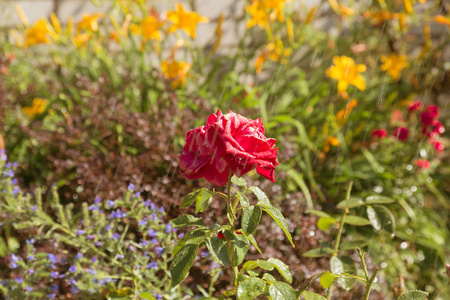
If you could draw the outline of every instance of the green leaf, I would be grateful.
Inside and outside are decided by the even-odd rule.
[[[367,205],[378,204],[387,204],[396,202],[396,200],[394,199],[383,196],[377,195],[373,195],[366,197],[365,201]]]
[[[270,285],[269,290],[270,297],[274,300],[291,300],[296,298],[296,296],[295,292],[292,287],[287,284],[283,282],[276,282],[272,285]]]
[[[193,192],[189,194],[184,198],[180,208],[184,208],[189,206],[195,202],[198,201],[203,202],[209,200],[209,199],[213,194],[212,192],[204,188],[201,189]]]
[[[241,177],[237,177],[236,175],[233,175],[231,179],[231,182],[236,185],[239,186],[243,187],[247,187],[247,184],[245,179]]]
[[[321,247],[310,250],[304,253],[303,252],[303,256],[308,257],[320,257],[327,256],[333,253],[334,251],[334,250],[331,244],[326,242],[321,242]]]
[[[140,294],[139,297],[142,298],[149,300],[155,300],[155,299],[151,294],[147,292],[144,292]]]
[[[287,223],[284,217],[280,211],[276,208],[272,206],[273,207],[263,207],[263,210],[271,216],[272,218],[283,231],[294,248],[295,248],[290,232],[289,232]],[[258,205],[260,205],[259,202]]]
[[[347,215],[345,219],[345,224],[347,224],[357,226],[364,226],[369,225],[371,224],[369,220],[365,218],[357,216],[349,215]]]
[[[182,215],[170,221],[172,227],[177,228],[181,228],[189,226],[203,226],[204,224],[203,219],[201,218],[197,218],[192,215],[188,214],[184,215]]]
[[[249,244],[250,244],[248,239],[245,235],[233,233],[234,237],[235,250],[235,254],[234,266],[236,266],[240,265],[243,261],[249,249]]]
[[[396,225],[394,216],[390,210],[384,206],[377,205],[372,206],[367,206],[367,212],[368,218],[374,228],[378,231],[383,229],[389,232],[394,233]]]
[[[187,244],[181,248],[181,249],[174,257],[170,267],[170,271],[172,280],[172,287],[176,286],[184,280],[187,276],[196,256],[199,246],[200,245],[194,244]]]
[[[318,294],[312,292],[304,291],[302,294],[302,295],[305,299],[306,300],[326,300],[326,298]]]
[[[240,282],[237,291],[237,298],[240,300],[252,300],[254,299],[262,293],[266,285],[265,281],[261,279],[254,277],[250,277]]]
[[[247,235],[253,233],[257,227],[259,225],[262,213],[260,206],[249,206],[251,207],[244,208],[243,211],[242,222],[241,220],[242,229]]]
[[[327,270],[320,278],[320,283],[323,288],[326,289],[334,285],[334,283],[339,276],[332,274],[328,271]]]
[[[357,272],[355,263],[350,257],[346,256],[333,256],[330,261],[330,268],[332,273],[337,274],[347,273],[352,274],[356,274],[356,271]],[[347,279],[339,278],[337,282],[344,290],[349,291],[356,283],[356,279],[352,278]]]
[[[273,284],[278,281],[272,276],[272,275],[268,273],[264,273],[263,277],[261,278],[264,280],[268,283]]]
[[[256,268],[257,266],[258,268],[258,263],[255,261],[247,261],[247,263],[246,261],[242,267],[243,270],[247,270]]]
[[[207,240],[206,244],[208,249],[215,260],[219,261],[223,266],[227,267],[229,264],[229,255],[227,247],[227,242],[215,236]]]
[[[365,204],[362,198],[358,197],[351,197],[347,200],[344,200],[338,203],[337,208],[343,209],[346,208],[352,208],[361,206]]]
[[[207,191],[208,192],[202,191],[197,197],[195,212],[197,213],[202,212],[209,206],[212,201],[212,194],[214,193]]]
[[[296,293],[300,294],[308,288],[313,281],[322,276],[322,275],[327,272],[324,271],[314,275],[309,278],[298,287],[298,292]]]
[[[249,240],[260,254],[262,255],[262,252],[258,246],[257,242],[253,235],[249,234],[251,235],[247,235],[247,237]]]
[[[310,209],[312,210],[307,211],[310,213],[319,217],[331,217],[330,215],[322,211],[316,210]]]
[[[201,227],[193,230],[187,233],[178,243],[174,248],[172,251],[172,256],[176,255],[181,249],[184,245],[189,244],[194,244],[199,245],[205,241],[206,239],[207,234],[209,231],[206,227]]]
[[[370,240],[366,239],[360,239],[358,240],[351,240],[342,242],[339,247],[340,250],[354,250],[358,247],[361,248],[369,244]]]
[[[276,258],[270,258],[266,261],[273,264],[280,274],[284,277],[287,282],[291,283],[292,281],[292,276],[289,270],[289,268],[285,263],[280,260]]]
[[[258,259],[257,262],[258,266],[263,269],[268,271],[272,271],[275,267],[273,263],[267,262],[268,261]]]
[[[416,290],[412,290],[414,291],[410,291],[402,295],[397,299],[399,300],[426,300],[429,293],[427,292]]]
[[[242,207],[246,207],[250,206],[248,198],[245,195],[245,194],[238,191],[236,191],[238,196],[239,196],[239,200]]]
[[[318,228],[323,231],[326,231],[333,227],[333,226],[336,222],[337,221],[333,218],[331,217],[320,217],[317,223]]]
[[[258,200],[258,205],[260,205],[264,207],[272,207],[272,206],[267,196],[260,188],[255,186],[252,186],[248,188],[254,193]]]

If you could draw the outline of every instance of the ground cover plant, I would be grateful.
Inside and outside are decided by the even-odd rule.
[[[6,299],[434,299],[449,299],[450,253],[450,173],[448,147],[450,64],[450,5],[444,1],[421,0],[375,1],[277,1],[267,0],[235,1],[228,9],[213,14],[198,1],[177,2],[116,0],[96,2],[97,12],[60,20],[56,13],[30,22],[19,5],[15,9],[21,23],[15,28],[2,29],[0,52],[0,296]]]

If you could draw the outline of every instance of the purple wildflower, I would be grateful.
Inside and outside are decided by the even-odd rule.
[[[158,262],[152,262],[148,264],[147,267],[147,268],[152,269],[157,269],[158,267]]]
[[[164,248],[162,247],[158,247],[160,246],[156,247],[155,248],[157,255],[162,255],[163,251],[164,253]]]
[[[156,237],[157,236],[157,232],[153,229],[151,229],[148,231],[148,235],[151,237]]]
[[[112,237],[114,239],[119,239],[120,238],[120,234],[116,233],[114,233]]]
[[[72,265],[69,269],[70,272],[75,273],[77,269],[76,266],[77,265]]]
[[[135,185],[131,183],[128,185],[128,191],[133,191],[135,189]]]

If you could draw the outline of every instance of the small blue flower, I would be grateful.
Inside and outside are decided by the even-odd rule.
[[[90,240],[95,239],[95,235],[89,235],[88,234],[87,239],[92,239]]]
[[[151,229],[148,231],[148,235],[151,237],[156,237],[157,236],[157,232],[153,229]]]
[[[49,294],[48,297],[50,299],[54,299],[56,296],[56,294]]]
[[[34,206],[31,206],[31,210],[35,212],[37,210],[36,206],[32,205]]]
[[[23,278],[22,277],[18,277],[14,279],[14,281],[21,284],[22,282],[23,284]]]
[[[158,300],[162,299],[162,295],[158,293],[157,296],[157,300]]]
[[[201,257],[202,256],[206,256],[205,257],[209,256],[210,252],[209,254],[209,251],[204,251],[200,252]]]
[[[14,196],[17,196],[18,195],[20,191],[18,187],[14,187],[13,191],[12,192]]]
[[[115,205],[115,201],[109,200],[107,200],[107,203],[109,207],[114,207]]]
[[[34,256],[32,255],[30,255],[26,258],[30,261],[33,261],[34,260]]]
[[[18,266],[15,262],[11,262],[10,267],[12,269],[14,269],[18,267]]]
[[[92,262],[95,263],[96,263],[98,259],[95,255],[92,259]]]
[[[181,239],[186,235],[184,233],[180,233],[179,235],[178,233],[178,238]]]
[[[29,270],[28,268],[28,274],[31,275],[35,273],[35,271],[34,270],[30,268]]]
[[[131,183],[128,185],[128,191],[133,191],[135,189],[135,185]]]
[[[51,288],[54,293],[56,293],[57,290],[58,292],[58,285],[54,284],[53,285],[52,283]]]
[[[114,239],[119,239],[120,238],[120,234],[116,233],[114,233],[112,237]]]
[[[170,223],[167,223],[165,227],[165,231],[166,233],[170,233],[174,230],[173,229]]]
[[[104,244],[103,243],[99,241],[95,241],[97,242],[94,242],[94,244],[96,247],[100,247]]]
[[[159,247],[155,247],[155,248],[157,255],[162,255],[163,251],[164,253],[164,248],[157,246]]]
[[[70,272],[75,273],[77,269],[76,266],[77,265],[72,265],[69,269]]]
[[[149,245],[149,241],[144,241],[142,242],[141,243],[142,248],[143,247],[147,247]]]
[[[54,254],[48,253],[47,255],[47,259],[49,259],[52,264],[53,264],[57,263],[57,259],[58,259]]]
[[[136,192],[135,195],[136,198],[140,198],[141,194],[140,192]]]
[[[76,231],[76,235],[81,235],[85,234],[85,230],[79,229]]]
[[[144,219],[140,221],[139,222],[138,224],[141,226],[143,226],[147,225],[147,220]]]
[[[157,222],[158,220],[158,218],[156,214],[154,213],[153,212],[151,219],[153,220],[151,221]]]
[[[74,295],[76,295],[78,293],[79,289],[76,287],[71,287],[70,289],[70,293]]]
[[[28,292],[29,292],[33,290],[32,287],[28,286],[24,289]]]
[[[131,245],[129,246],[130,250],[134,252],[136,249],[133,245]]]
[[[78,252],[76,256],[74,257],[77,259],[81,259],[83,256],[83,254],[79,252]]]
[[[149,242],[152,244],[158,244],[158,240],[155,238],[154,238]]]
[[[71,284],[76,286],[77,284],[77,283],[76,279],[72,278],[69,279],[69,280]]]
[[[53,271],[55,272],[52,272],[48,275],[53,278],[57,278],[59,274],[57,271]]]
[[[89,269],[85,269],[92,275],[95,275],[96,273],[96,271],[88,268]]]
[[[147,200],[143,202],[144,206],[149,207],[151,204],[152,203],[150,199]]]
[[[98,196],[96,196],[94,202],[94,203],[99,204],[101,202],[101,198]]]
[[[31,244],[32,246],[35,242],[36,241],[32,238],[28,240],[26,240],[26,244]]]
[[[153,203],[150,203],[150,209],[153,210],[157,210],[157,206]]]
[[[163,213],[164,213],[164,207],[160,207],[160,212]]]
[[[124,258],[124,255],[119,254],[119,255],[116,256],[120,259]]]
[[[110,224],[107,224],[105,227],[106,230],[111,230],[111,228],[112,228]]]
[[[148,264],[147,267],[147,268],[152,269],[157,269],[158,267],[158,262],[152,262]]]
[[[97,211],[99,210],[99,206],[96,204],[94,204],[88,207],[89,212],[90,211]]]
[[[18,256],[14,254],[12,254],[11,257],[12,262],[17,262],[21,260],[22,259]]]

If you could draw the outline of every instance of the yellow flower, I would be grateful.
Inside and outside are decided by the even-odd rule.
[[[346,123],[353,108],[357,106],[357,103],[356,99],[352,99],[348,104],[346,108],[339,111],[338,112],[336,115],[336,119],[339,126],[341,126],[345,124]]]
[[[335,147],[339,146],[340,142],[338,138],[334,136],[329,136],[324,142],[324,152],[329,152],[330,148],[330,144]]]
[[[254,65],[258,74],[262,71],[262,70],[263,65],[266,60],[276,61],[280,61],[283,65],[287,63],[287,58],[291,53],[291,49],[287,48],[284,47],[282,41],[278,39],[277,41],[271,42],[267,45],[265,50],[257,57],[255,62]]]
[[[251,4],[246,6],[245,11],[252,17],[247,22],[247,28],[251,28],[255,26],[259,26],[260,28],[265,29],[268,27],[270,21],[277,19],[280,23],[284,21],[284,17],[283,10],[286,0],[254,0]]]
[[[83,14],[82,19],[82,20],[77,23],[77,30],[79,31],[84,30],[88,31],[97,32],[98,30],[98,20],[104,17],[104,13],[95,13],[90,15],[88,14]]]
[[[176,11],[167,11],[167,18],[173,25],[169,28],[169,32],[173,32],[179,29],[181,29],[192,38],[196,38],[196,28],[198,23],[201,22],[205,23],[209,21],[209,19],[205,17],[201,16],[195,12],[186,11],[181,3],[175,3]]]
[[[411,0],[403,0],[403,3],[405,11],[408,14],[412,14],[413,10]]]
[[[403,55],[398,55],[394,53],[389,56],[385,55],[381,56],[381,60],[383,63],[381,67],[382,70],[387,72],[390,77],[395,81],[397,81],[399,77],[401,72],[408,64],[406,55],[402,54]]]
[[[49,37],[51,33],[51,31],[48,24],[47,23],[44,19],[39,19],[41,20],[36,21],[33,26],[28,28],[26,32],[24,46],[26,47],[31,46],[37,44],[43,44],[41,43],[47,44],[51,42],[51,40]]]
[[[83,46],[84,47],[86,47],[86,45],[90,38],[89,34],[84,33],[80,33],[75,36],[71,38],[72,42],[76,45],[75,46],[79,48]]]
[[[191,64],[183,61],[176,61],[173,59],[169,59],[171,60],[166,60],[162,62],[161,67],[163,74],[166,79],[168,79],[172,80],[172,86],[174,89],[185,84],[186,78],[189,71],[191,67]]]
[[[434,21],[444,25],[446,25],[450,27],[450,18],[444,17],[446,16],[438,15],[434,17]]]
[[[326,73],[330,78],[338,80],[338,93],[343,94],[345,93],[349,84],[352,84],[360,90],[365,90],[366,84],[364,79],[360,73],[366,71],[366,66],[362,64],[356,65],[353,59],[349,57],[345,56],[335,56],[333,60],[334,65],[327,69]]]
[[[141,25],[141,33],[144,38],[148,40],[153,39],[159,41],[161,40],[161,34],[159,30],[163,25],[164,23],[161,22],[154,16],[149,15],[151,16],[149,16],[142,20]]]
[[[34,98],[32,104],[32,106],[24,107],[22,109],[23,113],[30,119],[32,119],[36,116],[42,114],[46,109],[49,103],[49,101],[41,98]]]

